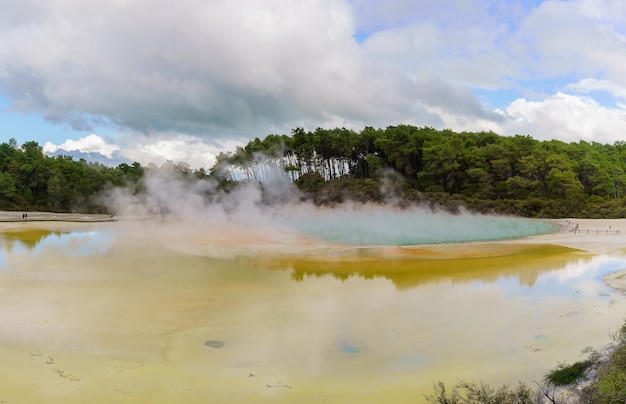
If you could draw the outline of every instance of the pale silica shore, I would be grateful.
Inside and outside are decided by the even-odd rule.
[[[0,222],[20,222],[27,221],[31,222],[46,221],[82,222],[91,222],[112,221],[117,219],[113,216],[108,214],[89,214],[67,213],[41,212],[2,211],[0,211]],[[28,216],[23,216],[25,214]]]
[[[560,231],[524,238],[512,242],[524,242],[559,245],[577,249],[596,254],[613,254],[622,255],[626,253],[626,219],[562,219],[553,221],[560,225]]]

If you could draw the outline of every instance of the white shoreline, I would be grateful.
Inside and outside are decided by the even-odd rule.
[[[551,244],[578,249],[591,253],[598,254],[625,255],[626,251],[626,219],[570,219],[551,220],[560,225],[560,231],[527,237],[515,240],[511,242],[537,243],[540,244]]]

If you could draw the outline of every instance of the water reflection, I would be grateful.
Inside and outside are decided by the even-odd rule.
[[[318,253],[314,255],[294,256],[285,255],[264,260],[254,260],[247,265],[261,263],[270,268],[289,270],[294,281],[301,282],[307,277],[331,275],[338,279],[344,280],[354,276],[370,279],[377,277],[388,279],[401,289],[416,287],[423,284],[448,280],[453,284],[460,282],[471,282],[475,280],[493,282],[504,276],[514,276],[521,284],[532,286],[541,272],[564,265],[578,255],[585,256],[572,248],[551,245],[499,244],[469,244],[451,247],[395,248],[377,248],[345,249],[339,252],[334,250],[329,254]]]
[[[298,253],[262,251],[224,260],[182,252],[168,239],[128,236],[96,228],[64,234],[52,232],[30,247],[15,248],[21,236],[4,235],[7,270],[0,273],[0,316],[4,326],[0,331],[0,355],[12,358],[0,367],[0,390],[6,400],[41,402],[111,402],[130,397],[139,402],[407,402],[417,403],[438,379],[454,384],[458,377],[514,384],[521,380],[530,384],[560,361],[579,360],[581,348],[603,344],[622,323],[624,298],[601,282],[602,275],[626,267],[624,258],[591,255],[557,246],[486,244],[424,248],[337,248]],[[75,383],[61,377],[54,370],[77,377]]]
[[[26,230],[20,229],[5,230],[0,234],[5,241],[9,251],[13,251],[15,244],[18,244],[19,248],[24,248],[28,250],[32,250],[45,239],[53,235],[58,237],[71,234],[71,232],[53,231],[37,228],[30,228]]]
[[[258,285],[269,291],[248,291],[249,303],[228,311],[228,328],[210,321],[198,329],[176,334],[167,349],[170,360],[185,361],[204,356],[191,343],[201,335],[218,335],[227,341],[232,350],[228,360],[219,363],[223,369],[241,366],[287,373],[294,377],[336,377],[349,385],[356,382],[352,376],[376,385],[377,378],[402,380],[396,388],[428,391],[434,381],[443,380],[454,383],[458,377],[488,380],[494,383],[516,383],[520,379],[530,384],[561,360],[578,360],[582,347],[605,343],[610,333],[621,324],[623,312],[617,308],[624,298],[602,283],[601,276],[626,266],[624,259],[607,256],[594,256],[563,247],[528,245],[473,245],[447,254],[454,258],[445,259],[435,250],[390,251],[385,249],[347,249],[342,252],[333,251],[328,255],[249,257],[236,261],[238,267],[289,273],[293,284],[276,290],[276,283]],[[245,324],[243,334],[235,324]]]
[[[51,248],[63,250],[70,254],[82,255],[83,256],[105,254],[112,244],[112,235],[104,232],[94,231],[54,231],[38,228],[29,228],[27,229],[18,229],[7,231],[0,233],[4,242],[4,247],[7,252],[19,254],[27,253],[34,254],[38,254],[43,250]]]

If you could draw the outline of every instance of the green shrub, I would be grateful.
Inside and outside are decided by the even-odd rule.
[[[622,345],[613,352],[609,365],[601,369],[594,382],[587,392],[590,396],[589,403],[601,403],[614,404],[626,402],[626,346]]]
[[[571,365],[568,365],[564,363],[560,363],[556,368],[548,372],[544,377],[544,382],[557,386],[567,386],[576,383],[585,378],[585,370],[593,363],[589,360],[577,362]]]

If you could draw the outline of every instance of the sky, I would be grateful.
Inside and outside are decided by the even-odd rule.
[[[619,0],[438,0],[179,0],[175,2],[163,0],[0,0],[0,143],[15,138],[19,144],[36,140],[47,153],[62,153],[116,165],[121,162],[162,163],[166,161],[185,162],[193,168],[211,168],[217,153],[245,145],[249,140],[271,134],[289,134],[297,126],[305,129],[345,127],[359,131],[368,126],[379,128],[402,124],[466,131],[493,131],[502,135],[526,134],[536,139],[612,143],[626,139],[626,2]]]

